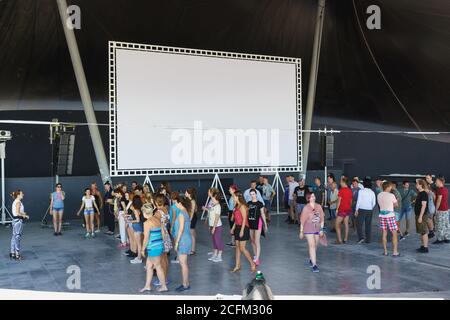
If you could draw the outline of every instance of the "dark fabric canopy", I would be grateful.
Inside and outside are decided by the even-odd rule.
[[[328,125],[333,127],[333,119],[355,120],[364,123],[424,130],[450,131],[450,2],[446,0],[327,0],[314,116],[328,119]],[[109,40],[297,57],[303,60],[303,107],[306,102],[317,1],[312,0],[98,0],[68,0],[69,4],[79,5],[81,12],[81,30],[75,30],[88,82],[96,110],[107,111],[107,48]],[[1,0],[0,5],[0,107],[2,120],[18,116],[10,111],[39,112],[36,110],[81,110],[81,103],[55,0]],[[368,30],[366,26],[366,8],[373,3],[381,7],[381,30]],[[69,113],[59,113],[63,120],[72,121]],[[384,80],[376,65],[375,60],[384,75]],[[393,91],[403,105],[395,98]]]

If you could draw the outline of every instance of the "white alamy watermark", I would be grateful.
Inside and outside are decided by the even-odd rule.
[[[66,281],[66,285],[67,289],[72,290],[80,290],[81,288],[81,270],[79,266],[75,265],[71,265],[66,269],[66,273],[70,275]]]
[[[380,30],[381,28],[381,10],[379,6],[377,5],[371,5],[367,8],[366,13],[371,15],[367,18],[366,25],[369,30]]]
[[[171,138],[173,145],[171,151],[171,159],[174,164],[179,165],[216,165],[221,166],[230,165],[279,166],[280,133],[279,129],[220,129],[212,128],[204,129],[202,121],[194,121],[194,125],[193,129],[177,129],[172,131]]]
[[[68,16],[66,22],[66,24],[67,28],[71,30],[76,29],[81,29],[81,10],[79,6],[75,5],[72,5],[68,6],[67,11]]]
[[[371,290],[380,290],[381,288],[381,270],[379,266],[375,265],[371,265],[367,267],[366,273],[371,275],[367,278],[366,284],[368,289]]]

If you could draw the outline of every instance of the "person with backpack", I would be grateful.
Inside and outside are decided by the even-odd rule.
[[[410,226],[410,222],[413,210],[413,207],[412,207],[416,197],[417,197],[417,193],[411,188],[410,189],[410,185],[408,181],[403,181],[403,188],[400,192],[402,203],[400,213],[399,222],[400,224],[404,216],[406,223],[406,229],[404,233],[403,234],[406,238],[409,234]]]
[[[428,205],[428,209],[427,214],[429,219],[427,220],[429,232],[428,237],[430,239],[434,238],[435,234],[434,229],[434,215],[436,211],[435,202],[435,186],[433,182],[432,183],[432,178],[426,180],[426,184],[425,191],[427,193]],[[427,175],[428,178],[431,175]],[[427,181],[431,181],[431,183],[429,182]]]

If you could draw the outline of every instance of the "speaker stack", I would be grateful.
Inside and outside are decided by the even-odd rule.
[[[321,136],[321,165],[324,167],[333,167],[334,165],[334,136],[330,134],[326,134],[326,135]]]
[[[55,173],[59,176],[72,175],[73,162],[75,141],[75,127],[65,127],[63,131],[56,132],[54,144],[55,148],[54,157],[55,157],[53,162],[55,167],[54,168]]]

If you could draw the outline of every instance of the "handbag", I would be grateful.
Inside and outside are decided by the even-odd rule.
[[[323,246],[328,246],[328,242],[327,240],[326,233],[324,232],[322,237],[319,237],[319,243]]]

